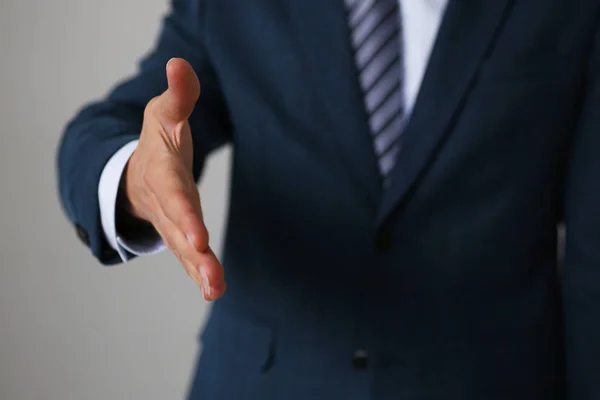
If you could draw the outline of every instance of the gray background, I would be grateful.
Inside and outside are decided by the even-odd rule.
[[[56,146],[65,123],[84,102],[103,96],[114,83],[135,71],[137,61],[153,44],[162,18],[168,7],[167,0],[0,0],[0,223],[0,400],[180,399],[185,393],[198,349],[197,333],[208,309],[196,287],[169,253],[133,261],[128,265],[110,268],[102,267],[76,238],[73,229],[63,215],[58,202],[54,167]],[[211,232],[213,248],[220,250],[226,198],[229,150],[225,149],[211,159],[201,187],[207,224]]]
[[[181,399],[186,391],[198,349],[197,335],[208,308],[199,291],[169,253],[136,260],[124,266],[105,268],[93,259],[88,250],[76,238],[73,229],[62,214],[56,193],[55,150],[64,125],[81,105],[104,94],[117,82],[135,71],[137,61],[153,44],[169,0],[0,0],[0,186],[2,191],[0,197],[0,400],[60,400]],[[205,219],[211,234],[213,248],[220,253],[225,215],[230,149],[224,149],[210,159],[201,187]]]

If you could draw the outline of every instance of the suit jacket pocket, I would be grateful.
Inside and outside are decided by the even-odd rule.
[[[273,336],[272,331],[269,327],[244,315],[240,315],[235,311],[223,306],[219,307],[215,306],[207,324],[201,335],[201,341],[203,345],[202,357],[207,358],[211,364],[227,363],[224,370],[230,370],[238,369],[246,371],[252,374],[264,374],[272,367],[274,360]]]

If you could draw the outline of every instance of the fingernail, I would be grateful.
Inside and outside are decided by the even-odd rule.
[[[167,69],[169,65],[175,58],[174,57],[172,58],[167,62],[166,67]]]
[[[211,300],[211,291],[209,281],[207,276],[206,273],[202,267],[201,266],[200,271],[200,272],[202,280],[202,284],[204,293],[207,300]]]

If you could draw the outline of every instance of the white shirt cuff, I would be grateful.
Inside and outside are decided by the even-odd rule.
[[[105,166],[100,178],[98,191],[101,222],[105,237],[111,247],[117,251],[123,262],[127,262],[130,257],[128,252],[136,256],[142,256],[155,254],[165,249],[166,247],[159,235],[140,235],[139,237],[123,239],[116,230],[116,201],[122,175],[129,159],[137,146],[138,141],[136,140],[127,144],[117,151],[110,159]]]

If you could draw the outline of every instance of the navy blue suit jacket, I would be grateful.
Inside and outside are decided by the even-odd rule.
[[[450,0],[388,190],[382,190],[350,47],[342,0],[175,0],[155,48],[143,61],[138,74],[115,88],[107,98],[80,111],[67,128],[58,157],[60,192],[68,216],[97,259],[109,265],[119,260],[102,235],[97,194],[99,177],[107,160],[124,144],[139,136],[145,104],[166,89],[165,64],[172,57],[183,57],[193,65],[202,83],[202,96],[189,122],[193,130],[196,177],[200,175],[204,158],[215,148],[230,141],[234,147],[228,230],[223,257],[229,292],[216,303],[202,337],[204,347],[190,398],[205,400],[395,399],[500,400],[600,400],[600,2],[589,0]],[[564,268],[557,268],[556,226],[564,220],[567,232]]]

